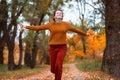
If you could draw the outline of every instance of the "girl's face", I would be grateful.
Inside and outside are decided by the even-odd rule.
[[[54,18],[57,19],[62,19],[63,18],[63,14],[61,10],[60,12],[59,10],[55,12],[55,14]]]

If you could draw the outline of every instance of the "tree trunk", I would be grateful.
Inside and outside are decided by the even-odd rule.
[[[13,50],[14,52],[14,46],[9,43],[11,42],[7,42],[9,54],[8,52],[8,69],[10,70],[14,70],[15,66],[14,61],[14,57],[13,52],[14,54]]]
[[[31,56],[29,52],[30,51],[26,51],[25,53],[24,62],[26,66],[30,67],[31,65]]]
[[[7,54],[9,54],[8,57],[8,69],[10,70],[14,70],[15,69],[14,58],[14,52],[15,40],[17,28],[17,20],[15,19],[14,21],[14,18],[11,22],[12,25],[9,25],[9,29],[10,28],[14,28],[10,30],[8,29],[6,33],[6,37],[7,37],[6,41],[9,53]],[[12,32],[12,33],[9,32],[13,31]],[[12,26],[13,26],[14,27],[12,27]]]
[[[4,62],[3,57],[3,50],[5,45],[5,41],[6,37],[5,39],[5,34],[7,26],[8,10],[8,7],[6,1],[7,0],[1,0],[0,5],[0,64],[3,64],[3,60]]]
[[[44,52],[40,61],[40,64],[49,64],[50,62],[49,61],[48,48],[48,40],[45,35],[45,31],[42,31],[43,36],[42,43],[41,41],[42,45],[43,52]]]
[[[20,54],[19,58],[18,67],[21,68],[22,64],[21,66],[22,62],[22,58],[23,54],[22,52],[23,52],[22,39],[22,35],[23,31],[20,31],[19,40],[19,44]]]
[[[31,59],[31,68],[34,68],[36,63],[36,58],[38,50],[37,39],[38,33],[36,32],[33,42],[33,46]]]
[[[81,37],[82,39],[83,51],[86,55],[86,51],[85,40],[83,36]],[[82,22],[82,30],[85,31],[84,20],[84,15],[82,15],[81,24]]]
[[[30,49],[31,51],[30,47],[30,43],[27,43],[26,46],[25,54],[24,59],[25,66],[26,64],[29,68],[31,65],[31,60]]]
[[[108,0],[104,0],[105,6],[106,7],[105,10],[105,18],[106,34],[106,47],[103,57],[102,67],[102,71],[103,71],[112,75],[116,77],[119,77],[120,79],[120,0],[110,0],[112,1]]]
[[[4,62],[3,58],[3,54],[4,44],[2,46],[0,43],[0,64],[3,64]]]
[[[48,54],[49,53],[44,52],[42,57],[40,61],[40,64],[50,64],[50,59],[48,58],[50,58]],[[44,49],[44,51],[45,51],[45,50]]]

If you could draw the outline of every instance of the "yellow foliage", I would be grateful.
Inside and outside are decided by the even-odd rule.
[[[83,44],[81,40],[81,37],[78,35],[74,36],[70,38],[71,37],[67,37],[69,49],[68,54],[69,52],[68,56],[70,60],[73,60],[77,57],[75,56],[80,57],[86,58],[86,57],[90,58],[94,58],[98,57],[102,58],[103,52],[106,46],[106,39],[105,34],[97,34],[92,30],[88,30],[88,32],[86,32],[90,35],[87,37],[85,37],[85,44],[86,50],[86,54],[84,54],[83,49]],[[72,42],[72,46],[71,44]]]
[[[105,48],[106,43],[105,34],[95,34],[95,33],[91,31],[88,33],[92,34],[87,38],[87,49],[90,49],[88,50],[87,51],[88,56],[92,55],[90,56],[94,57],[98,55],[101,55],[102,52],[102,55]],[[93,35],[93,33],[94,33],[94,34]]]
[[[76,44],[74,45],[69,45],[69,44],[68,42],[69,48],[69,52],[71,52],[71,54],[69,54],[70,59],[71,58],[75,58],[76,56],[81,57],[88,57],[86,56],[91,57],[93,58],[97,56],[102,57],[104,49],[105,49],[106,45],[106,41],[105,34],[97,34],[92,30],[88,30],[88,32],[86,32],[90,35],[87,37],[85,37],[85,40],[86,44],[85,42],[86,50],[86,54],[83,53],[83,49],[82,45],[83,47],[82,43],[83,44],[79,35],[77,35],[71,38],[68,37],[69,42],[70,40]]]
[[[93,30],[89,29],[87,32],[88,35],[94,35],[95,34]]]
[[[74,36],[73,39],[75,41],[79,41],[80,40],[79,36]]]
[[[83,51],[79,50],[77,51],[75,51],[76,56],[80,57],[84,57],[85,55],[85,53]]]

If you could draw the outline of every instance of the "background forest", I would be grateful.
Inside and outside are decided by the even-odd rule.
[[[65,63],[68,63],[73,62],[77,60],[92,59],[96,61],[99,60],[102,62],[103,57],[104,51],[106,47],[106,33],[105,31],[107,28],[107,26],[105,30],[105,17],[110,17],[106,15],[105,14],[105,6],[110,6],[105,4],[107,4],[107,0],[0,0],[0,64],[4,64],[7,65],[7,69],[10,70],[22,69],[24,65],[25,66],[32,68],[34,68],[38,65],[45,64],[50,64],[49,61],[48,45],[49,35],[49,31],[34,31],[25,29],[21,29],[18,24],[33,25],[40,25],[45,24],[48,22],[52,21],[53,13],[57,8],[59,8],[63,9],[64,15],[64,21],[68,22],[74,26],[77,27],[86,32],[89,31],[90,35],[90,36],[86,37],[70,32],[67,34],[68,50],[67,54],[65,58]],[[102,70],[106,72],[104,68],[105,68],[104,63],[106,62],[103,62]],[[114,1],[112,2],[117,3],[117,0]],[[112,72],[109,73],[112,74]]]
[[[101,14],[99,10],[103,11],[102,10],[103,8],[96,6],[103,6],[102,3],[97,3],[97,1],[93,1],[89,3],[85,1],[69,1],[65,0],[63,1],[61,0],[57,1],[48,0],[44,1],[34,0],[17,1],[12,0],[14,1],[1,1],[1,10],[5,8],[4,13],[6,13],[7,14],[0,13],[5,17],[3,21],[7,21],[5,27],[1,26],[1,39],[2,43],[1,47],[3,47],[3,49],[1,49],[1,63],[8,64],[9,66],[10,64],[9,69],[11,69],[15,66],[13,65],[17,65],[22,66],[20,65],[25,64],[28,66],[35,67],[33,66],[37,63],[44,64],[49,64],[49,55],[47,49],[48,51],[48,44],[47,44],[49,37],[49,32],[47,31],[39,31],[39,32],[28,30],[24,30],[19,28],[19,24],[34,25],[39,25],[44,24],[52,20],[53,11],[58,8],[65,9],[71,8],[76,10],[74,11],[78,11],[79,22],[71,20],[67,19],[64,21],[67,21],[72,24],[72,25],[81,29],[85,31],[89,30],[92,35],[88,38],[84,38],[74,33],[69,32],[68,35],[67,39],[68,45],[68,53],[66,58],[69,59],[66,61],[71,61],[75,59],[76,57],[80,58],[89,57],[95,58],[97,56],[102,57],[103,51],[105,48],[105,36],[104,23],[101,17],[99,17]],[[86,5],[91,7],[91,8],[88,13],[85,9],[87,8]],[[68,17],[71,13],[67,13]],[[90,14],[86,16],[85,14],[88,14],[89,12]],[[66,13],[64,10],[64,14],[66,14],[67,10]],[[72,18],[74,18],[74,13],[73,16]],[[1,19],[3,20],[2,17],[1,15]],[[7,55],[10,54],[12,55]]]

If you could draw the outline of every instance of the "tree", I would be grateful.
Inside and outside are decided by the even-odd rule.
[[[120,0],[110,0],[112,1],[108,0],[103,0],[103,2],[105,5],[105,24],[106,28],[105,26],[106,32],[106,47],[103,57],[102,67],[102,71],[103,71],[112,75],[116,77],[119,77],[120,79]]]
[[[22,36],[23,30],[21,30],[19,36],[19,49],[20,53],[19,58],[18,67],[21,68],[22,64],[21,66],[22,62],[23,51],[22,40]]]
[[[22,4],[20,1],[14,0],[9,1],[5,0],[1,0],[0,3],[0,8],[1,6],[0,11],[0,16],[1,14],[0,19],[0,26],[1,24],[0,32],[0,36],[1,34],[0,39],[0,43],[1,41],[0,46],[0,54],[1,52],[0,57],[0,62],[3,63],[3,51],[5,43],[6,43],[9,51],[8,60],[8,68],[9,70],[13,70],[15,68],[14,59],[14,54],[13,56],[14,51],[14,47],[16,34],[17,28],[17,20],[21,13],[24,7],[24,5],[26,2]],[[26,1],[28,0],[24,0]]]
[[[10,14],[11,12],[11,16],[9,16],[8,20],[10,18],[11,19],[10,22],[7,27],[6,37],[6,41],[9,52],[8,59],[8,69],[11,70],[15,69],[14,56],[13,52],[14,53],[15,38],[17,33],[17,20],[20,15],[22,12],[24,8],[27,1],[27,0],[24,1],[26,2],[22,3],[18,1],[20,0],[12,0],[11,2],[11,6],[10,4],[9,9],[11,9],[10,12],[11,10]]]
[[[3,50],[5,45],[6,33],[7,24],[8,12],[8,8],[6,0],[1,0],[0,5],[0,64],[3,64]]]

